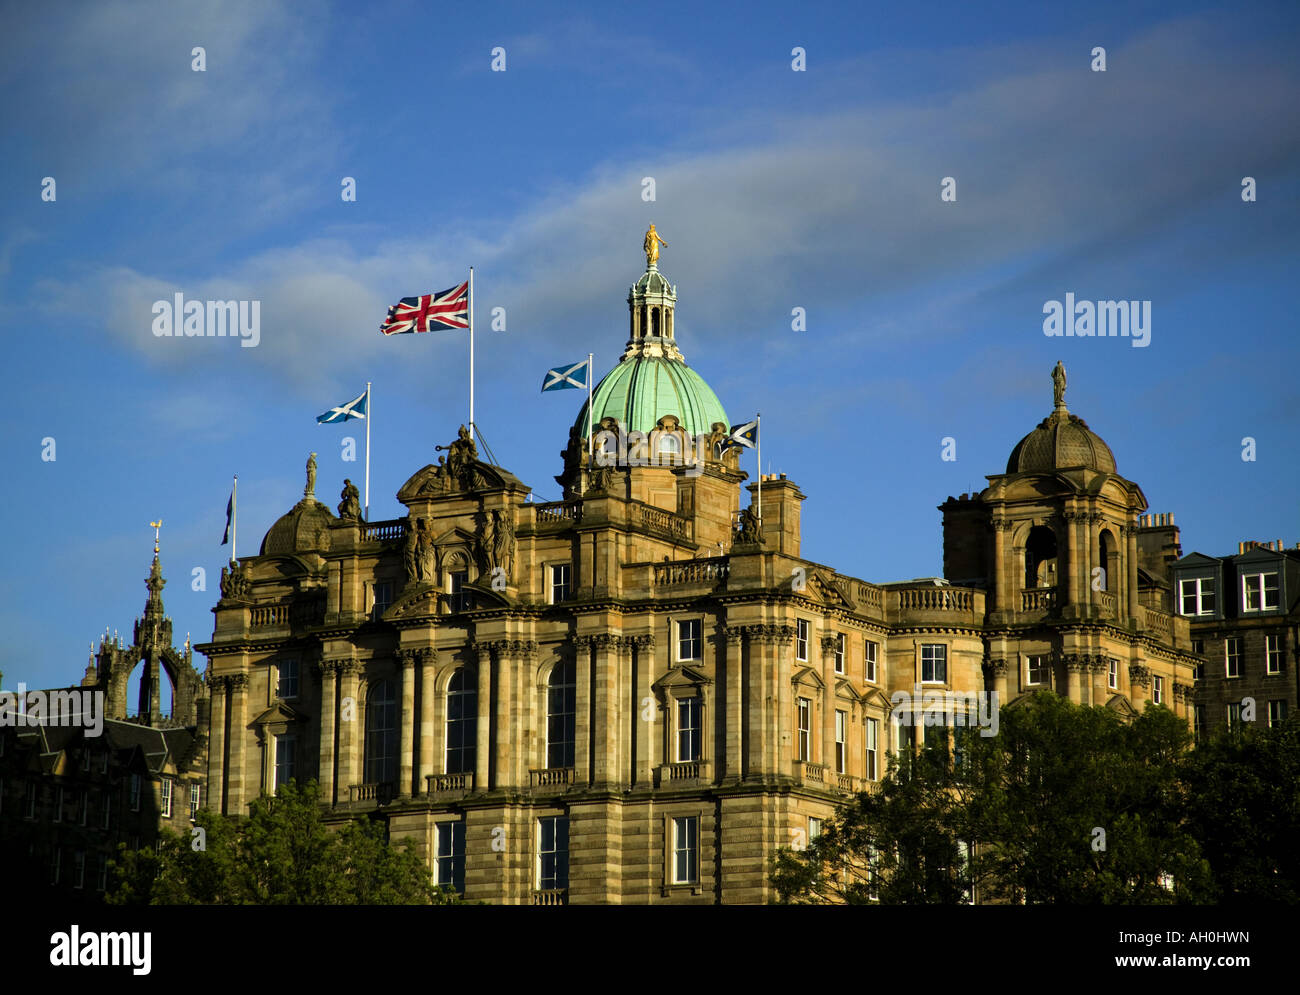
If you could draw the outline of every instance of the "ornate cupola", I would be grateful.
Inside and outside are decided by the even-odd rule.
[[[623,359],[636,357],[663,358],[682,361],[684,357],[676,345],[673,326],[676,301],[676,290],[658,270],[659,246],[666,245],[652,223],[645,236],[643,247],[646,255],[647,269],[630,290],[628,296],[630,331]]]

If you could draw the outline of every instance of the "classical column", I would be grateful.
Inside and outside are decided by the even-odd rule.
[[[1100,706],[1106,704],[1108,691],[1107,684],[1109,661],[1105,656],[1093,656],[1090,661],[1091,683],[1091,704]]]
[[[1128,668],[1130,687],[1130,700],[1134,707],[1140,712],[1144,709],[1146,703],[1149,699],[1149,689],[1151,682],[1151,674],[1148,668],[1142,663],[1131,663]]]
[[[362,737],[359,729],[358,676],[359,669],[356,661],[345,659],[336,661],[336,666],[339,677],[340,689],[338,742],[338,772],[336,786],[336,795],[341,802],[349,801],[353,785],[361,783],[358,775],[357,750]]]
[[[793,711],[792,668],[792,644],[796,634],[795,626],[779,625],[775,627],[775,636],[772,656],[771,685],[774,699],[775,717],[773,726],[771,771],[778,776],[793,777],[793,755],[791,731],[794,719]]]
[[[744,642],[744,628],[730,624],[724,631],[726,646],[724,701],[722,705],[725,709],[725,766],[722,773],[726,780],[738,780],[743,773],[741,756],[742,744],[743,711],[744,707],[742,677]]]
[[[575,762],[574,783],[587,786],[592,776],[592,759],[590,755],[592,695],[591,680],[591,635],[579,634],[574,637],[575,657],[576,708],[575,723]]]
[[[1080,586],[1082,566],[1082,552],[1079,547],[1080,513],[1066,510],[1063,514],[1067,551],[1067,592],[1066,599],[1071,611],[1077,614],[1084,599]],[[1058,549],[1058,584],[1060,574]]]
[[[635,758],[634,781],[637,787],[647,787],[652,785],[653,755],[656,708],[653,702],[651,688],[654,678],[654,637],[650,633],[632,637],[635,655],[636,683],[634,701],[633,736],[635,744]],[[650,719],[646,720],[645,713],[647,702],[650,707]]]
[[[231,689],[230,712],[230,735],[228,787],[230,814],[245,815],[248,798],[246,781],[248,768],[247,716],[246,707],[249,679],[247,673],[239,673],[226,678]]]
[[[768,712],[771,708],[770,694],[766,680],[771,647],[762,625],[746,626],[749,663],[747,706],[749,733],[745,744],[744,775],[747,779],[761,778],[763,773],[765,752],[775,733],[767,722]]]
[[[1130,618],[1136,619],[1140,617],[1138,574],[1138,549],[1137,545],[1138,527],[1134,524],[1129,524],[1123,528],[1126,541],[1127,590],[1128,614]]]
[[[398,795],[404,798],[410,797],[412,793],[415,725],[417,721],[414,706],[415,651],[407,649],[398,651],[400,690],[399,736]]]
[[[618,782],[621,766],[619,746],[618,709],[622,647],[621,637],[603,632],[592,637],[595,650],[595,680],[593,688],[595,754],[592,760],[594,782],[598,786],[610,787]]]
[[[1083,685],[1087,671],[1086,657],[1075,654],[1067,654],[1065,658],[1065,664],[1067,680],[1067,696],[1074,704],[1084,704],[1086,700]]]
[[[329,805],[335,804],[334,788],[335,739],[337,708],[337,663],[332,660],[324,660],[317,667],[320,683],[320,734],[318,775],[322,799]]]
[[[1008,665],[1006,660],[1002,658],[994,658],[989,661],[993,676],[992,689],[997,694],[997,706],[1000,707],[1009,701],[1008,690]]]
[[[226,814],[225,779],[226,721],[227,678],[214,676],[209,681],[210,706],[209,721],[210,725],[208,763],[208,807],[220,814]]]
[[[994,547],[993,560],[991,572],[994,586],[994,596],[993,611],[1003,613],[1012,611],[1011,602],[1012,589],[1011,578],[1015,575],[1006,561],[1006,549],[1008,534],[1013,522],[1004,518],[995,518],[990,522],[993,530]]]
[[[437,698],[435,683],[436,651],[431,648],[418,649],[420,668],[420,723],[419,764],[416,789],[421,794],[427,791],[428,777],[434,773],[434,733],[437,723],[435,708]]]
[[[487,790],[490,784],[491,756],[492,743],[491,738],[492,712],[491,690],[492,652],[487,644],[474,643],[471,648],[477,655],[477,696],[475,786],[476,790]]]
[[[821,640],[822,662],[823,695],[821,704],[822,714],[822,725],[820,761],[829,771],[834,771],[835,715],[835,685],[834,656],[837,640],[832,636],[823,636]]]

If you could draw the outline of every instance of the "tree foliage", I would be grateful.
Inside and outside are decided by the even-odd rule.
[[[409,839],[396,846],[388,842],[383,823],[355,819],[336,831],[324,824],[318,789],[314,781],[300,787],[292,782],[282,786],[274,797],[263,795],[252,804],[248,819],[237,819],[202,810],[196,814],[195,825],[205,833],[204,846],[196,850],[193,839],[163,830],[159,851],[129,851],[123,845],[114,867],[115,882],[106,899],[110,904],[223,904],[309,905],[330,904],[454,904],[460,899],[433,886],[428,869]]]

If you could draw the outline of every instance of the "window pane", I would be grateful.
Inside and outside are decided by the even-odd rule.
[[[564,768],[573,767],[575,762],[576,695],[575,662],[566,659],[554,667],[549,678],[547,699],[548,703],[547,722],[547,766],[551,768]]]

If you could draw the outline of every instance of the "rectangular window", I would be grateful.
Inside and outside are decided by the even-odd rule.
[[[1253,612],[1276,609],[1279,603],[1278,572],[1246,574],[1242,576],[1243,590],[1243,612]]]
[[[1242,638],[1238,636],[1225,638],[1225,673],[1228,678],[1242,677]]]
[[[846,735],[847,713],[836,709],[835,716],[835,769],[837,773],[842,774],[846,773]]]
[[[701,699],[697,696],[679,699],[677,703],[678,730],[677,743],[677,762],[694,762],[700,758]]]
[[[107,887],[108,865],[108,857],[104,854],[100,854],[97,859],[98,866],[96,890],[100,892],[105,892]]]
[[[673,869],[672,884],[690,884],[697,883],[699,878],[699,833],[698,816],[673,818]]]
[[[78,822],[80,826],[88,826],[89,802],[89,789],[83,788],[79,790],[78,803]]]
[[[922,644],[921,649],[921,677],[922,683],[947,683],[946,657],[947,647],[942,644]]]
[[[678,622],[678,661],[697,661],[701,659],[701,619],[687,619]]]
[[[805,762],[810,762],[811,746],[811,699],[800,697],[798,701],[798,760]]]
[[[52,886],[60,884],[61,870],[61,849],[56,847],[51,851],[50,864],[50,878]]]
[[[1190,616],[1213,615],[1215,606],[1214,582],[1212,578],[1191,578],[1180,580],[1180,614]]]
[[[1230,730],[1236,730],[1240,728],[1242,720],[1241,716],[1242,712],[1242,706],[1240,702],[1227,704],[1227,710],[1228,726]]]
[[[559,604],[569,600],[571,591],[571,564],[556,564],[550,567],[550,604]]]
[[[565,890],[568,886],[568,816],[549,816],[539,818],[538,877],[538,890]]]
[[[103,829],[107,829],[111,828],[112,796],[108,789],[102,789],[101,794],[102,810],[101,825]]]
[[[1118,680],[1119,660],[1116,658],[1108,658],[1108,688],[1112,690],[1118,689]]]
[[[140,812],[140,806],[142,782],[141,775],[137,774],[131,774],[129,784],[129,803],[131,811],[136,812]]]
[[[106,749],[100,753],[100,774],[106,774],[108,769],[109,755],[108,751]]]
[[[74,851],[74,864],[73,887],[76,889],[83,889],[85,876],[85,861],[86,855],[84,850],[79,849]]]
[[[1192,653],[1199,655],[1204,655],[1204,639],[1192,639],[1191,643]]]
[[[393,582],[375,582],[373,586],[374,603],[371,617],[376,620],[380,619],[391,605],[393,600]]]
[[[189,801],[190,815],[192,821],[201,805],[201,784],[195,783],[190,785],[190,797]]]
[[[1266,673],[1272,675],[1280,674],[1282,670],[1282,652],[1280,635],[1275,634],[1265,636],[1266,660]]]
[[[1160,705],[1163,701],[1163,697],[1164,681],[1162,677],[1157,676],[1153,678],[1153,702]]]
[[[452,612],[460,612],[470,610],[472,603],[472,593],[464,589],[468,583],[468,571],[451,571],[448,579],[449,607]]]
[[[878,720],[869,717],[865,719],[864,734],[866,762],[865,767],[865,775],[868,780],[874,781],[878,779],[879,760],[878,737]]]
[[[877,642],[868,639],[865,643],[865,661],[864,665],[865,681],[873,683],[877,681]]]
[[[803,662],[808,662],[808,650],[810,626],[808,621],[804,619],[797,619],[796,626],[796,659]]]
[[[1041,655],[1027,657],[1027,685],[1043,685],[1048,683],[1049,676],[1048,657]]]
[[[1193,711],[1194,729],[1193,727],[1194,735],[1198,738],[1203,736],[1206,730],[1205,717],[1205,705],[1195,705]]]
[[[25,808],[25,818],[29,820],[34,820],[36,815],[37,785],[33,782],[28,782],[26,789]]]
[[[296,737],[292,735],[274,736],[275,744],[275,757],[273,790],[295,778],[296,774]]]
[[[1275,699],[1268,702],[1268,719],[1270,727],[1275,727],[1280,725],[1285,722],[1286,718],[1287,701],[1283,699]]]
[[[823,820],[815,817],[809,817],[808,822],[808,827],[807,840],[809,844],[813,843],[822,833],[822,828]]]
[[[57,786],[55,792],[55,800],[53,814],[53,821],[57,823],[62,822],[65,799],[65,789],[61,786]]]
[[[81,772],[89,772],[91,768],[91,764],[92,758],[90,748],[83,748],[81,752]]]
[[[164,777],[161,781],[161,796],[162,818],[170,818],[172,813],[172,780]]]
[[[866,850],[867,896],[870,901],[877,901],[879,897],[879,854],[875,847],[868,844]]]
[[[839,633],[836,638],[836,643],[834,665],[834,672],[842,675],[845,671],[845,634]]]
[[[437,823],[436,885],[463,894],[464,888],[465,840],[465,824],[460,821],[446,821]]]
[[[282,660],[278,665],[278,674],[277,697],[284,700],[295,700],[299,694],[299,661],[295,659]]]

